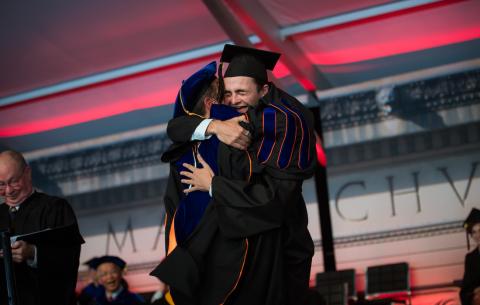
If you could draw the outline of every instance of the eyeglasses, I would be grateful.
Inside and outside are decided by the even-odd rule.
[[[21,180],[25,172],[26,166],[24,166],[19,176],[15,178],[13,178],[6,182],[0,181],[0,191],[2,191],[6,190],[7,186],[9,186],[12,188],[16,189],[20,187],[22,183],[22,181]]]

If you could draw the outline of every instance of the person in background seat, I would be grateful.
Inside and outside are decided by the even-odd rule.
[[[465,258],[465,266],[460,295],[462,305],[480,305],[480,210],[473,208],[464,223],[467,234],[467,238],[468,248],[470,248],[468,237],[469,234],[476,244],[475,249],[467,254]]]
[[[90,304],[95,305],[137,305],[146,304],[145,300],[139,295],[130,291],[129,291],[127,282],[123,278],[126,266],[126,262],[122,259],[116,256],[103,256],[99,258],[97,270],[97,276],[102,289],[99,289],[96,296],[92,300]]]

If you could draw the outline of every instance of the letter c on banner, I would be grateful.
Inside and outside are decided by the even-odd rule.
[[[354,182],[349,182],[342,186],[338,191],[335,198],[335,207],[338,214],[343,220],[350,221],[364,221],[369,218],[368,217],[368,213],[367,211],[363,217],[355,218],[349,218],[347,217],[340,211],[339,204],[341,194],[349,187],[357,185],[362,186],[364,190],[365,189],[365,185],[364,181],[352,181]]]

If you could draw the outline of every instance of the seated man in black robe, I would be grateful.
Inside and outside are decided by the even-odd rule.
[[[95,291],[95,295],[92,299],[89,304],[94,305],[137,305],[146,304],[145,300],[139,295],[130,291],[127,283],[124,278],[123,278],[126,266],[126,262],[118,256],[103,256],[98,259],[97,274],[101,287]]]
[[[480,209],[473,208],[464,223],[464,226],[467,232],[468,249],[469,245],[468,235],[470,235],[476,244],[474,249],[465,256],[464,273],[460,295],[462,305],[480,305]]]
[[[203,225],[182,249],[181,255],[169,255],[165,261],[170,262],[177,258],[177,266],[191,258],[190,264],[183,264],[184,274],[191,285],[182,291],[197,296],[196,304],[209,304],[204,295],[215,289],[208,280],[221,278],[213,264],[223,259],[235,242],[244,241],[245,254],[242,261],[242,269],[228,294],[221,301],[234,304],[302,304],[308,286],[313,244],[307,229],[307,214],[301,191],[302,180],[313,173],[313,131],[311,117],[300,103],[271,84],[256,86],[252,75],[245,77],[251,87],[245,88],[229,81],[245,72],[239,71],[231,64],[225,75],[226,99],[241,112],[247,112],[245,116],[253,126],[248,133],[254,134],[254,143],[247,153],[249,162],[244,163],[237,157],[240,151],[221,143],[218,159],[219,175],[214,176],[207,163],[203,168],[185,166],[193,173],[181,172],[186,177],[182,182],[193,185],[186,193],[197,190],[212,191],[213,199],[202,221]],[[184,116],[169,123],[168,131],[177,146],[188,141],[193,129],[204,120],[193,116]],[[235,168],[249,167],[247,179],[241,180],[232,175]],[[210,227],[219,229],[214,242],[204,236]],[[248,99],[235,104],[231,95],[251,95]],[[161,264],[154,274],[168,274],[168,264]],[[207,183],[195,176],[200,172],[206,173]],[[261,72],[266,80],[265,66]],[[189,304],[179,302],[174,298],[176,304]]]
[[[29,243],[22,240],[15,241],[12,245],[12,255],[16,280],[18,304],[23,305],[41,305],[45,304],[60,305],[75,304],[75,288],[79,263],[80,245],[84,242],[79,232],[76,217],[70,205],[63,199],[50,196],[34,190],[32,186],[31,170],[21,154],[13,151],[5,151],[0,154],[0,196],[4,199],[4,203],[0,205],[0,230],[10,230],[11,235],[21,235],[47,229],[51,229],[68,226],[72,226],[74,230],[59,243]],[[0,304],[6,304],[7,298],[3,263],[2,259],[0,266]]]

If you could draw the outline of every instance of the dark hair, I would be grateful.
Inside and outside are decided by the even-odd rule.
[[[205,106],[204,102],[203,102],[205,98],[211,98],[217,100],[218,100],[218,92],[219,88],[218,81],[215,77],[212,81],[208,87],[204,88],[204,91],[200,94],[198,99],[193,109],[192,108],[192,112],[200,115],[204,115],[205,113]]]
[[[262,82],[254,78],[254,82],[257,88],[257,92],[260,92],[264,86],[265,85],[269,83],[267,82]]]
[[[472,235],[472,231],[474,226],[478,224],[480,224],[480,221],[476,221],[476,222],[469,223],[466,227],[466,230],[468,234]]]

